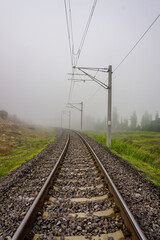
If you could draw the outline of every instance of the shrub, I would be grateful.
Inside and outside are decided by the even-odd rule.
[[[4,119],[7,119],[8,117],[8,113],[6,111],[2,110],[0,112],[0,117]]]

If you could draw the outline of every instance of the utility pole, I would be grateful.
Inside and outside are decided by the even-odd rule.
[[[112,110],[111,112],[112,106],[112,67],[110,64],[108,68],[103,68],[79,67],[73,67],[79,70],[85,75],[105,89],[109,90],[108,91],[108,106],[107,123],[107,136],[106,145],[109,146],[111,145],[111,118]],[[92,70],[94,71],[107,73],[108,71],[108,85],[107,85],[103,82],[98,79],[94,76],[87,72],[85,71],[87,70]],[[88,79],[78,79],[75,81],[88,81]],[[80,75],[75,73],[72,75]]]
[[[67,111],[65,110],[61,112],[61,127],[62,129],[62,124],[63,120],[62,122],[63,118],[63,114],[64,114],[69,117],[68,126],[69,124],[69,128],[70,130],[71,120],[71,111]]]
[[[62,111],[61,113],[61,130],[62,128]]]
[[[81,132],[83,128],[83,102],[81,102]]]
[[[112,111],[111,113],[112,105],[112,66],[110,65],[108,69],[108,108],[107,123],[107,146],[110,146],[111,144],[111,115]]]
[[[70,131],[70,127],[71,117],[71,111],[69,111],[69,129]]]
[[[81,132],[83,128],[83,102],[79,102],[81,103],[68,103],[67,107],[70,108],[74,108],[81,112]],[[74,105],[81,105],[81,107],[80,108]]]

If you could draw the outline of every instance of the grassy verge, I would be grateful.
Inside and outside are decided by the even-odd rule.
[[[48,144],[54,140],[55,134],[54,130],[53,129],[43,128],[29,128],[25,127],[18,130],[10,131],[6,130],[0,133],[0,177],[4,176],[6,174],[10,171],[16,168],[29,159],[36,155],[45,148]]]
[[[159,186],[160,186],[160,133],[151,132],[143,131],[124,131],[122,132],[114,132],[112,135],[112,139],[111,146],[109,147],[111,151],[125,159],[133,165],[139,170],[143,171],[146,178],[151,181],[155,184]],[[92,138],[104,146],[106,146],[106,139],[105,134],[99,134],[91,132],[85,132],[88,136]]]

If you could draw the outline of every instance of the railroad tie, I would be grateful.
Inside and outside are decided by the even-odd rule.
[[[88,198],[72,198],[70,199],[72,203],[73,202],[77,202],[81,203],[90,202],[96,202],[96,201],[109,199],[109,195],[108,194],[104,194],[106,195],[96,197]],[[53,202],[57,200],[55,199],[57,198],[51,197],[49,198],[49,202]]]
[[[96,186],[90,186],[82,187],[78,187],[79,190],[84,190],[91,189],[91,190],[95,189],[99,189],[104,187],[104,184],[100,184]],[[54,185],[53,190],[54,190],[58,191],[59,187],[55,186]],[[72,187],[74,190],[75,187],[70,186],[69,188],[71,189]],[[66,187],[62,187],[62,190],[64,188],[65,190]]]
[[[93,212],[93,216],[103,217],[111,217],[115,215],[114,209],[112,208],[108,209],[104,211],[101,211]],[[75,217],[79,218],[83,218],[92,217],[92,216],[90,216],[85,213],[70,213],[68,216],[72,218],[77,218]]]
[[[92,235],[92,240],[109,240],[107,239],[111,238],[115,240],[125,240],[125,238],[123,232],[120,230],[112,233],[104,234],[93,236]],[[86,240],[86,236],[64,236],[64,240]],[[33,239],[33,240],[37,240],[39,236],[43,236],[41,235],[35,234],[34,238]],[[55,238],[57,240],[61,240],[61,237],[59,236],[54,236],[53,239]]]
[[[104,194],[106,195],[96,197],[88,198],[71,198],[71,202],[77,202],[82,203],[89,202],[93,202],[101,200],[104,200],[109,198],[108,194]]]
[[[115,213],[113,208],[112,208],[102,211],[93,212],[93,213],[94,214],[90,215],[86,215],[88,214],[82,212],[80,213],[69,213],[68,216],[72,218],[92,218],[92,216],[93,215],[93,216],[102,217],[112,217],[116,214]],[[45,211],[42,216],[43,218],[47,218],[49,216],[49,212]]]

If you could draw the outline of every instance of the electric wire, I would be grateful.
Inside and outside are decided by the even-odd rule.
[[[71,2],[72,1],[68,0],[68,5],[66,1],[67,0],[64,0],[65,10],[66,19],[67,27],[68,37],[69,43],[70,55],[71,59],[72,73],[73,73],[72,77],[73,79],[71,80],[69,94],[68,98],[68,102],[70,102],[72,95],[74,87],[74,76],[75,70],[73,67],[74,65],[75,67],[78,62],[82,49],[90,24],[94,11],[94,10],[96,6],[97,0],[94,0],[89,17],[85,28],[84,33],[81,40],[79,48],[76,54],[74,51],[74,43],[73,30],[72,17]]]
[[[70,0],[68,0],[68,7],[67,9],[67,6],[66,0],[64,0],[65,9],[66,17],[67,29],[69,42],[69,46],[71,59],[72,73],[74,73],[74,71],[73,66],[75,61],[74,58],[74,40],[73,35],[72,18],[71,5]],[[70,86],[68,98],[68,102],[70,102],[70,101],[72,94],[74,86],[74,82],[72,81],[71,80]],[[74,79],[74,75],[72,75],[73,80]],[[68,8],[70,8],[69,9],[68,11]],[[69,18],[68,16],[69,14]]]
[[[89,97],[83,102],[86,104],[99,92],[102,88],[100,85],[97,90]]]
[[[72,17],[71,5],[70,0],[69,1],[69,13],[70,27],[71,35],[71,39],[72,43],[71,41],[72,45],[72,53],[73,65],[75,65],[74,56],[74,41],[73,32]]]
[[[96,6],[97,0],[94,0],[93,4],[89,17],[85,28],[84,33],[81,40],[79,48],[77,53],[77,57],[75,62],[75,66],[77,66],[78,61],[82,50],[83,44],[84,46],[84,42],[86,38],[86,37],[90,24],[94,11]]]
[[[72,80],[71,80],[69,94],[67,103],[69,103],[71,100],[72,95],[74,87],[75,82],[74,81],[74,76]]]
[[[72,49],[72,45],[70,33],[70,27],[68,26],[70,26],[68,17],[66,0],[64,0],[65,10],[66,19],[67,29],[69,44],[70,54],[71,60],[71,64],[73,67],[73,58]]]
[[[71,5],[70,0],[68,0],[68,7],[67,9],[67,6],[66,0],[64,0],[65,10],[66,17],[67,29],[69,42],[69,46],[71,59],[72,73],[74,73],[74,71],[73,66],[75,61],[74,60],[74,40],[73,35],[72,18]],[[68,102],[70,102],[71,96],[73,91],[74,85],[73,81],[71,81],[70,86],[68,100]],[[70,8],[69,9],[68,11],[68,8]],[[74,79],[74,76],[73,77]]]
[[[103,87],[103,88],[108,89],[108,86],[104,83],[99,80],[93,76],[86,72],[81,69],[78,69],[81,71],[94,81]]]
[[[96,6],[97,0],[94,0],[89,17],[83,34],[79,47],[77,53],[74,52],[74,45],[73,30],[72,17],[71,4],[70,0],[68,0],[68,7],[66,0],[64,0],[65,10],[66,19],[67,27],[68,36],[69,42],[69,46],[71,58],[71,63],[72,67],[77,65],[82,49],[84,42],[86,38],[92,17]]]
[[[71,97],[72,87],[72,82],[71,80],[70,86],[68,98],[68,101],[66,102],[69,102]]]
[[[136,47],[143,38],[151,28],[158,19],[160,16],[160,14],[159,14],[147,29],[142,35],[139,40],[138,40],[127,54],[117,66],[114,70],[113,73],[115,72],[126,59]]]
[[[100,85],[95,92],[83,102],[86,104],[91,100],[89,99],[91,99],[102,89]],[[94,79],[96,77],[99,71],[98,69],[96,73],[95,72]]]

